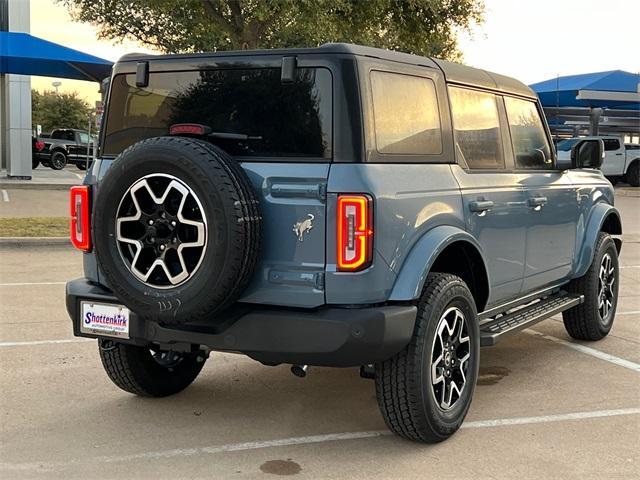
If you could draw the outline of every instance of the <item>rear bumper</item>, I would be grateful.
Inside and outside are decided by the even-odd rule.
[[[261,308],[248,308],[226,322],[224,327],[202,324],[187,324],[180,327],[168,327],[140,318],[132,312],[130,323],[130,339],[121,341],[143,346],[154,344],[177,349],[188,348],[193,344],[204,345],[213,350],[244,353],[257,360],[267,364],[285,363],[343,367],[364,365],[384,360],[391,357],[405,347],[412,338],[417,310],[413,305],[403,305],[362,308],[325,308],[314,310],[304,310]],[[102,338],[98,335],[80,332],[79,301],[86,300],[108,303],[121,303],[111,292],[83,278],[66,283],[66,300],[67,310],[72,320],[75,335],[90,338]]]

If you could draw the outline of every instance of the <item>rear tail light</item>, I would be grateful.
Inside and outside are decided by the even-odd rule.
[[[181,124],[174,124],[169,127],[169,135],[190,135],[203,136],[208,134],[211,132],[211,128],[205,125],[186,123]]]
[[[38,152],[42,151],[44,149],[45,145],[45,143],[41,141],[36,141],[35,143],[35,147]]]
[[[88,186],[73,186],[70,192],[70,213],[71,217],[70,226],[70,235],[71,241],[74,247],[87,252],[91,250],[90,213],[90,190]]]
[[[373,207],[371,198],[366,195],[338,195],[337,249],[337,270],[342,271],[357,271],[365,269],[371,264],[373,245]]]

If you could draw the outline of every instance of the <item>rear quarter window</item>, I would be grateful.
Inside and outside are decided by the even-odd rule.
[[[378,71],[371,71],[370,76],[373,101],[373,111],[376,147],[378,153],[396,155],[436,155],[442,153],[442,139],[440,118],[434,82],[430,79],[416,76]]]
[[[215,140],[232,155],[255,157],[293,157],[330,159],[332,154],[332,73],[326,68],[298,68],[296,82],[281,83],[281,69],[238,69],[151,73],[147,88],[135,87],[135,74],[116,75],[112,82],[102,151],[103,155],[116,155],[129,146],[146,138],[168,134],[170,125],[181,123],[197,123],[209,126],[214,132],[242,134],[252,137],[248,140]]]

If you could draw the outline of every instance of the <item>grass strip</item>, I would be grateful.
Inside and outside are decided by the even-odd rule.
[[[66,217],[28,217],[26,218],[0,218],[0,237],[67,237],[69,234],[69,219]]]

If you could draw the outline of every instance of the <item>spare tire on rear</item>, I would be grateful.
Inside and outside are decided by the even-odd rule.
[[[109,286],[124,304],[143,318],[166,324],[175,324],[210,318],[237,300],[251,278],[258,260],[261,240],[261,221],[258,202],[244,170],[223,150],[204,141],[181,137],[157,137],[142,141],[128,148],[118,156],[99,184],[95,200],[93,236],[97,260]]]

